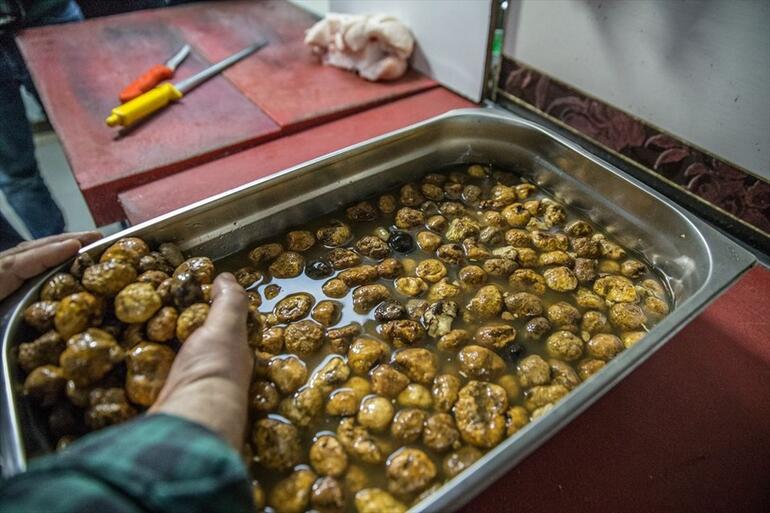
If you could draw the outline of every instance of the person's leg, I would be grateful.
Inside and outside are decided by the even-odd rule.
[[[24,240],[3,215],[0,212],[0,252],[1,252],[16,246]]]
[[[39,172],[34,153],[34,145],[19,88],[21,84],[37,98],[37,93],[15,42],[10,34],[0,35],[0,188],[4,193],[9,203],[23,220],[33,236],[37,238],[58,233],[64,232],[64,220],[61,212],[51,196]],[[71,1],[61,11],[52,13],[42,19],[36,21],[35,25],[45,25],[78,21],[83,19],[82,12],[75,1]]]
[[[54,201],[40,175],[34,153],[34,144],[19,89],[21,84],[37,98],[37,93],[15,42],[10,35],[0,36],[0,188],[5,194],[9,203],[23,220],[33,236],[37,238],[62,232],[64,228],[64,221],[61,211]],[[36,21],[35,25],[45,25],[78,21],[83,19],[82,12],[75,1],[71,1],[61,11],[52,13],[42,19]]]
[[[78,21],[82,21],[84,18],[81,10],[76,1],[72,0],[60,11],[49,14],[40,19],[35,21],[34,26],[38,26],[65,23]]]
[[[33,27],[58,24],[70,23],[84,20],[84,16],[79,6],[76,1],[72,0],[67,4],[60,11],[51,13],[37,20],[28,26]],[[19,57],[18,78],[21,84],[36,100],[42,110],[45,114],[45,109],[27,69],[22,57]]]
[[[64,230],[64,221],[61,212],[51,196],[39,172],[35,158],[32,135],[19,89],[22,76],[23,62],[14,41],[10,35],[2,35],[0,39],[0,187],[12,208],[16,211],[35,238],[59,233]]]

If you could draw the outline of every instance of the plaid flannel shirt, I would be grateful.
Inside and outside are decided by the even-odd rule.
[[[153,414],[88,435],[58,454],[34,460],[27,471],[0,484],[0,510],[4,513],[37,513],[41,512],[98,513],[230,513],[253,512],[254,506],[246,469],[239,455],[223,440],[202,426],[171,415]]]

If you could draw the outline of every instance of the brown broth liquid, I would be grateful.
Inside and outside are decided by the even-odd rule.
[[[335,328],[358,322],[362,328],[362,335],[388,341],[376,331],[379,323],[373,317],[374,309],[363,315],[354,312],[350,290],[343,298],[329,298],[321,290],[322,285],[338,273],[317,281],[304,275],[289,279],[272,278],[265,268],[259,270],[265,273],[264,279],[248,289],[258,291],[263,299],[260,311],[268,315],[280,300],[291,294],[301,292],[310,293],[318,301],[331,299],[342,304],[342,316]],[[336,219],[351,226],[354,235],[347,248],[366,235],[374,235],[377,227],[393,228],[394,214],[381,214],[377,221],[360,223],[347,220],[344,208],[295,228],[314,232]],[[300,429],[306,464],[299,467],[308,468],[307,452],[318,435],[335,433],[341,417],[328,417],[323,411],[308,427]],[[458,376],[463,385],[470,380],[460,373],[456,351],[441,351],[436,346],[436,341],[426,334],[419,347],[424,347],[437,354],[439,365],[438,374],[446,373]],[[547,353],[545,342],[547,334],[539,341],[529,341],[523,336],[527,318],[501,321],[517,329],[517,341],[526,348],[524,355],[538,354],[547,360],[553,357]],[[464,329],[472,334],[480,327],[501,320],[467,322],[463,320],[462,311],[480,287],[472,287],[453,299],[459,306],[460,312],[452,325],[452,329]],[[368,478],[367,486],[388,490],[385,463],[374,465],[361,462],[350,456],[350,463],[362,467]],[[270,491],[278,481],[288,476],[290,471],[281,473],[266,469],[255,462],[251,467],[252,475],[262,486],[269,501]],[[467,166],[455,166],[441,171],[443,175],[458,171],[467,177],[466,185],[473,184],[482,188],[482,198],[489,198],[489,190],[499,182],[491,176],[484,178],[473,178],[467,175]],[[251,265],[247,250],[216,262],[217,271],[231,271]],[[442,459],[454,449],[439,454],[418,441],[408,446],[421,449],[433,460],[438,472],[432,485],[448,480],[442,471]],[[582,315],[587,310],[576,305],[573,292],[558,292],[548,289],[542,298],[545,308],[559,301],[564,301],[578,308]],[[307,365],[309,377],[333,352],[326,342],[317,353],[303,360]],[[415,250],[407,255],[392,252],[390,256],[401,260],[412,259],[416,264],[425,259],[436,258],[435,254],[421,250],[415,241]],[[627,256],[617,262],[632,258],[645,262],[648,270],[646,274],[632,281],[637,284],[648,278],[654,279],[665,287],[665,283],[640,256],[626,249]],[[306,262],[324,257],[331,249],[317,244],[303,254]],[[403,445],[387,431],[377,436],[391,449],[383,453],[390,454]],[[411,299],[396,291],[392,280],[380,279],[375,281],[389,288],[392,297],[404,304]],[[511,290],[507,278],[488,276],[486,284],[497,284],[504,293]],[[588,221],[596,233],[605,233],[602,229],[565,207],[567,214],[566,224],[576,220]],[[445,264],[449,281],[459,283],[458,272],[462,265]],[[466,204],[466,214],[485,226],[480,210]],[[264,289],[269,285],[278,285],[281,289],[277,296],[269,300],[265,298]],[[541,189],[536,189],[526,200],[554,199]],[[268,242],[286,243],[283,236],[255,242],[249,249]],[[345,512],[354,512],[353,494],[347,492]],[[509,406],[524,405],[524,391],[523,386],[518,398],[509,402]],[[516,362],[506,361],[506,374],[516,375]],[[398,497],[408,506],[416,502],[418,497]],[[407,230],[415,239],[418,232],[428,230],[423,226]],[[508,245],[504,240],[499,244],[484,244],[489,250]],[[376,265],[377,261],[362,256],[362,264]],[[399,188],[383,192],[399,199]],[[657,321],[651,317],[644,329],[648,330]],[[584,351],[583,358],[569,364],[577,371],[578,362],[587,356]],[[401,408],[394,398],[393,403],[396,413]],[[372,197],[370,202],[377,206],[377,197]],[[665,300],[671,305],[670,293],[666,288],[668,296]],[[481,266],[481,262],[467,262],[463,265],[474,264]],[[544,267],[534,267],[541,275]],[[555,227],[550,231],[562,231],[562,227]],[[285,420],[276,413],[269,416]],[[512,185],[524,182],[515,178]],[[620,332],[613,328],[613,334],[620,336]],[[426,293],[414,299],[425,298]],[[276,511],[269,507],[265,511]],[[396,211],[402,206],[399,202]],[[404,275],[414,276],[413,272]]]

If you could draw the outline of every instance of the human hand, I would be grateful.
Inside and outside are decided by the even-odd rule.
[[[230,273],[222,273],[213,282],[213,302],[206,320],[183,344],[172,366],[166,382],[150,412],[176,415],[203,425],[222,436],[237,450],[241,449],[247,417],[247,396],[253,365],[253,356],[247,342],[247,313],[248,303],[246,293]]]
[[[25,281],[53,267],[62,263],[76,254],[81,247],[97,240],[101,237],[101,233],[94,231],[81,232],[60,234],[22,243],[13,248],[0,253],[0,301],[22,286]]]

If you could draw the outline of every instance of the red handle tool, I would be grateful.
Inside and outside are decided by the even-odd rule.
[[[159,64],[155,65],[122,90],[119,97],[121,103],[127,102],[151,90],[163,81],[168,80],[173,76],[175,70],[178,66],[187,56],[190,52],[190,45],[184,45],[181,49],[174,54],[165,64]]]
[[[150,68],[150,69],[127,86],[120,92],[119,98],[122,104],[129,101],[152,89],[162,81],[170,79],[173,75],[174,71],[170,68],[163,64],[157,64]]]

